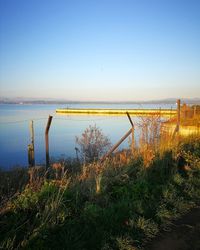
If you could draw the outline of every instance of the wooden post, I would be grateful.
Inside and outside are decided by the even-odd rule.
[[[172,105],[171,107],[170,115],[170,119],[171,121],[172,113]]]
[[[180,120],[181,116],[180,118],[181,109],[180,106],[181,102],[179,98],[177,101],[177,132],[179,132],[180,128]]]
[[[29,167],[32,167],[33,166],[32,161],[32,146],[30,143],[28,146],[28,163]]]
[[[132,133],[132,127],[119,141],[119,142],[114,145],[101,159],[100,161],[102,162],[103,161],[111,154],[112,154],[117,147]]]
[[[45,140],[46,154],[46,168],[50,167],[49,166],[49,140],[48,133],[50,128],[51,122],[53,117],[51,116],[49,116],[48,119],[45,131]]]
[[[31,138],[32,152],[32,165],[35,166],[35,162],[34,151],[34,132],[33,119],[30,123],[30,130]]]
[[[180,104],[181,102],[179,98],[177,101],[177,123],[174,131],[172,137],[174,139],[176,134],[179,133],[180,127],[180,115],[181,111]]]
[[[30,121],[30,127],[29,125],[31,140],[31,144],[28,145],[28,157],[29,167],[31,167],[35,166],[35,162],[34,151],[34,133],[33,120]]]
[[[134,125],[132,120],[128,112],[126,112],[127,115],[132,127],[132,136],[131,147],[132,155],[134,152],[134,145],[135,147],[134,143],[135,145],[134,138]]]
[[[133,155],[134,153],[135,144],[134,131],[134,125],[132,128],[132,138],[131,149]]]
[[[128,112],[126,112],[127,115],[132,127],[134,127],[134,125],[130,116]]]
[[[79,149],[76,147],[75,146],[76,156],[77,162],[79,162],[79,158],[78,155]]]
[[[197,117],[196,116],[197,110],[197,106],[195,104],[194,106],[193,110],[194,108],[193,113],[193,118]]]

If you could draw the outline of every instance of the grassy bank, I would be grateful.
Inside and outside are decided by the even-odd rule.
[[[32,181],[27,184],[26,175],[24,181],[20,186],[18,193],[11,197],[2,205],[0,219],[0,248],[5,249],[83,249],[87,250],[100,249],[132,249],[145,248],[146,243],[158,234],[160,229],[167,229],[172,221],[180,216],[200,202],[200,137],[181,140],[170,148],[158,151],[147,161],[142,152],[135,152],[134,158],[126,152],[123,156],[113,158],[101,164],[97,163],[88,164],[83,166],[78,165],[74,167],[68,163],[64,164],[57,174],[56,181],[53,172],[46,174],[40,168],[32,174]]]

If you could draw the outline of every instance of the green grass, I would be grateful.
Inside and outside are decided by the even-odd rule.
[[[157,153],[153,160],[148,168],[144,167],[143,161],[140,155],[130,161],[130,163],[124,166],[117,166],[113,165],[112,160],[102,165],[100,191],[96,193],[96,187],[94,171],[86,178],[78,178],[82,175],[80,172],[63,176],[62,185],[50,179],[45,181],[36,189],[30,186],[26,186],[17,196],[9,200],[1,214],[0,219],[0,248],[5,249],[73,249],[87,250],[100,249],[104,250],[111,249],[139,249],[145,246],[147,242],[157,235],[160,229],[169,227],[172,220],[176,219],[200,202],[200,138],[191,138],[182,142],[176,147],[161,154]],[[190,170],[186,171],[179,169],[177,155],[184,157],[185,162],[190,166]]]
[[[18,192],[22,191],[26,185],[28,181],[28,173],[26,169],[18,167],[16,167],[8,171],[6,171],[0,168],[0,203],[3,202],[7,201],[7,200]]]

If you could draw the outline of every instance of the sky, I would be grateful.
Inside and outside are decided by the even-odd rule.
[[[14,98],[19,97],[40,99],[45,98],[85,101],[127,101],[148,100],[168,98],[191,98],[200,97],[200,0],[194,0],[53,0],[0,0],[0,97]]]

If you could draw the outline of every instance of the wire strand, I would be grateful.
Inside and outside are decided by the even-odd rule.
[[[113,117],[113,116],[111,117],[102,118],[94,119],[72,119],[68,117],[68,119],[64,118],[61,118],[53,117],[53,120],[71,121],[85,122],[90,121],[92,122],[99,121],[107,120],[115,118],[113,119],[117,119],[117,117]],[[35,121],[46,120],[49,118],[45,117],[43,118],[36,118],[30,119],[20,120],[12,121],[4,122],[0,122],[0,125],[5,124],[14,124],[19,123],[28,122],[32,120]]]
[[[22,120],[12,121],[4,122],[0,122],[0,126],[2,124],[13,124],[17,123],[30,122],[31,120],[35,121],[48,119],[46,118],[36,118],[38,119],[30,119]]]

